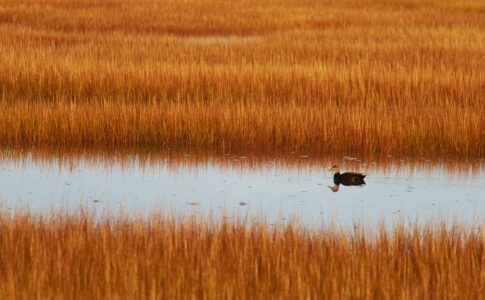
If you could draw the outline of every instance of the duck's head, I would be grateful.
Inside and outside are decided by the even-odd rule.
[[[331,168],[327,171],[336,172],[334,173],[339,173],[340,171],[338,166],[337,165],[333,165],[332,168]]]
[[[332,191],[333,192],[338,192],[339,190],[339,185],[338,184],[333,186],[328,186]]]

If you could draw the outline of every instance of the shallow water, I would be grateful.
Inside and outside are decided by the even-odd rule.
[[[384,220],[388,225],[397,220],[423,220],[441,217],[465,221],[485,219],[485,160],[478,160],[462,163],[421,159],[410,161],[389,157],[378,160],[360,160],[349,157],[313,160],[305,155],[296,156],[292,159],[258,159],[250,157],[226,155],[200,159],[188,155],[156,158],[148,162],[136,156],[115,160],[105,160],[98,158],[72,157],[68,160],[52,157],[40,159],[27,155],[14,158],[0,158],[0,198],[4,206],[10,209],[28,206],[34,212],[48,211],[52,206],[76,209],[80,204],[100,211],[124,209],[148,214],[151,209],[160,207],[185,214],[194,212],[211,213],[262,214],[272,222],[277,218],[283,220],[291,216],[298,216],[306,224],[335,221],[345,224],[357,222],[375,222]],[[339,192],[333,192],[328,186],[334,186],[332,174],[326,170],[336,162],[340,164],[342,171],[358,171],[366,173],[366,186],[340,186]]]

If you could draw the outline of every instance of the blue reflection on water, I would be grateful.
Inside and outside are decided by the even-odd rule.
[[[456,218],[462,221],[485,219],[485,185],[483,165],[472,175],[455,174],[432,167],[424,171],[408,168],[395,169],[391,166],[381,173],[378,167],[366,177],[366,185],[359,187],[340,186],[338,193],[332,192],[327,186],[333,186],[332,175],[322,167],[309,165],[279,168],[272,161],[257,169],[241,167],[241,160],[251,159],[245,158],[232,161],[233,167],[221,166],[216,160],[191,167],[162,163],[156,166],[126,167],[116,163],[107,167],[101,164],[96,166],[80,161],[73,170],[61,166],[56,162],[45,165],[28,162],[21,163],[4,160],[0,166],[0,200],[8,208],[29,206],[33,212],[50,210],[51,206],[75,209],[80,203],[98,210],[116,210],[121,207],[130,211],[149,212],[152,208],[161,207],[184,213],[198,212],[211,213],[263,214],[272,222],[276,217],[284,219],[296,214],[306,224],[334,221],[345,224],[375,222],[383,218],[388,224],[397,219],[412,220],[440,217]]]

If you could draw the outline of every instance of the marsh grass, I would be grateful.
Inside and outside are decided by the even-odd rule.
[[[134,214],[111,215],[107,213],[100,215],[85,209],[69,213],[57,210],[41,215],[22,209],[11,211],[3,208],[0,215],[0,293],[2,298],[120,298],[129,299],[152,298],[264,298],[273,297],[296,298],[364,298],[369,299],[480,298],[484,291],[485,281],[484,226],[452,224],[437,221],[420,225],[398,222],[390,229],[383,226],[375,228],[356,224],[353,228],[344,228],[335,224],[325,227],[303,227],[295,217],[285,223],[269,224],[261,217],[222,216],[180,215],[160,210],[147,217]]]
[[[92,145],[123,148],[129,145],[190,150],[195,149],[266,152],[310,151],[314,154],[348,152],[419,155],[436,154],[479,157],[485,154],[485,41],[485,1],[397,1],[218,1],[141,1],[119,0],[108,1],[74,0],[20,1],[0,0],[0,143],[19,146],[60,145]]]
[[[222,103],[153,102],[147,103],[109,101],[88,103],[68,102],[18,101],[0,103],[0,141],[3,146],[20,146],[99,147],[123,148],[128,147],[150,147],[162,150],[197,151],[215,150],[221,153],[229,152],[250,153],[283,153],[298,152],[316,155],[352,153],[362,156],[390,154],[415,156],[440,155],[471,157],[482,157],[485,153],[485,105],[475,107],[452,104],[439,107],[428,105],[418,105],[411,107],[388,105],[368,108],[360,105],[350,105],[338,107],[333,104],[294,105],[290,104]]]

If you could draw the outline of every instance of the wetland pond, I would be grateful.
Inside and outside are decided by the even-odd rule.
[[[316,159],[303,155],[281,158],[224,155],[203,157],[186,154],[159,156],[126,155],[121,157],[97,155],[73,155],[67,157],[29,154],[1,155],[0,160],[0,201],[5,209],[28,208],[33,212],[48,212],[51,208],[75,209],[81,205],[92,208],[97,212],[116,211],[121,208],[125,211],[146,214],[155,209],[167,209],[179,214],[203,213],[210,214],[262,215],[273,223],[276,218],[284,221],[291,216],[296,216],[306,224],[335,221],[345,225],[383,221],[388,225],[397,220],[412,221],[438,218],[463,221],[482,221],[485,217],[485,159],[476,159],[460,162],[443,159],[405,159],[388,156],[378,159],[359,159],[343,156],[324,159]],[[327,170],[334,164],[339,164],[342,171],[355,171],[367,174],[365,186],[342,186],[335,192],[332,173]]]

